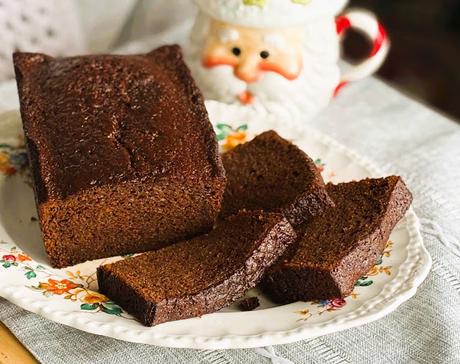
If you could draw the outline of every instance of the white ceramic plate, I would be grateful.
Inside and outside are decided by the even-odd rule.
[[[151,328],[144,327],[114,303],[98,293],[95,272],[98,265],[111,259],[94,261],[59,270],[50,268],[42,246],[32,191],[24,165],[25,155],[21,146],[21,131],[18,112],[1,115],[0,125],[0,189],[0,295],[20,306],[54,321],[92,333],[124,340],[161,346],[212,349],[253,347],[286,343],[339,331],[376,320],[396,309],[399,305],[413,296],[430,269],[431,260],[422,243],[417,217],[411,209],[393,232],[381,262],[359,281],[354,293],[345,300],[340,299],[318,302],[300,302],[277,307],[254,289],[249,295],[258,294],[262,305],[253,312],[240,312],[233,306],[216,313],[197,318],[167,323]],[[274,128],[286,137],[292,139],[312,157],[323,171],[324,179],[336,182],[380,175],[379,171],[369,162],[328,137],[309,129],[295,126],[259,111],[207,102],[211,117],[215,125],[222,148],[229,148],[263,130]]]

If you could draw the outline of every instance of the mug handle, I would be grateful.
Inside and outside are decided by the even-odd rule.
[[[344,74],[342,75],[341,80],[334,92],[334,97],[347,83],[362,79],[376,72],[383,63],[388,53],[390,46],[390,42],[385,29],[381,23],[377,19],[374,14],[365,10],[360,10],[354,9],[344,13],[336,18],[336,24],[337,32],[340,37],[343,33],[350,28],[354,28],[365,34],[372,42],[372,50],[366,59],[359,64],[354,66]]]

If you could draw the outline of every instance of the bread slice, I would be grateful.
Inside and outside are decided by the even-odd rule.
[[[21,112],[32,171],[39,218],[46,250],[53,266],[62,267],[97,258],[147,251],[209,231],[212,227],[218,214],[225,185],[225,178],[215,135],[207,114],[202,96],[195,84],[177,46],[165,46],[146,54],[138,55],[100,55],[60,58],[34,53],[16,53],[14,57],[20,100]]]
[[[387,178],[367,179],[358,182],[342,183],[337,185],[327,184],[328,195],[334,200],[336,207],[327,211],[322,215],[300,227],[299,242],[283,256],[269,271],[263,281],[263,290],[274,302],[285,303],[334,298],[347,296],[352,292],[356,281],[373,267],[381,256],[392,229],[404,215],[412,200],[411,194],[400,177],[392,176]]]
[[[164,248],[111,264],[99,267],[97,273],[100,292],[111,298],[147,326],[155,325],[165,322],[199,316],[219,310],[243,296],[245,292],[259,282],[267,268],[275,262],[296,239],[296,235],[291,225],[281,214],[270,214],[259,212],[243,212],[219,223],[215,229],[208,234]]]
[[[326,192],[323,180],[315,164],[304,152],[294,145],[281,137],[275,131],[266,131],[247,143],[239,146],[223,155],[222,159],[227,178],[227,183],[222,204],[221,216],[227,216],[235,213],[242,209],[251,210],[260,210],[283,213],[292,225],[297,225],[314,216],[321,214],[334,204]]]

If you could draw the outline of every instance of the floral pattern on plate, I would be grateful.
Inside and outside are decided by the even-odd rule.
[[[10,145],[6,144],[0,144],[0,173],[6,175],[13,175],[24,170],[28,163],[27,154],[24,147],[14,147]]]
[[[412,296],[428,273],[431,261],[421,239],[417,217],[411,208],[392,234],[393,247],[383,258],[382,263],[359,280],[354,295],[343,300],[337,299],[312,303],[298,302],[282,306],[275,305],[258,292],[261,306],[252,312],[242,312],[231,307],[219,312],[192,319],[170,322],[150,328],[143,326],[97,291],[96,267],[113,259],[93,261],[59,270],[50,267],[40,240],[32,189],[28,179],[27,168],[23,169],[25,150],[11,146],[23,145],[23,141],[17,139],[22,130],[17,110],[0,119],[0,143],[10,144],[0,148],[0,198],[0,258],[0,295],[23,308],[52,320],[81,330],[122,340],[160,346],[202,349],[246,348],[281,344],[307,339],[361,325],[383,317]],[[325,180],[332,178],[334,183],[379,175],[380,171],[370,162],[339,143],[309,127],[293,128],[284,115],[282,119],[259,110],[235,107],[208,101],[207,106],[211,120],[223,124],[216,131],[222,149],[229,149],[266,130],[273,129],[315,158]],[[313,314],[310,318],[298,312],[308,310]],[[16,152],[24,156],[15,159]]]
[[[373,277],[382,274],[391,275],[391,265],[384,265],[385,259],[391,256],[392,248],[394,244],[390,239],[386,244],[383,255],[369,272],[358,280],[355,285],[355,289],[347,298],[338,298],[308,302],[316,308],[314,310],[306,308],[295,312],[300,315],[299,321],[306,321],[316,315],[321,315],[325,313],[336,311],[345,307],[350,299],[352,300],[356,300],[360,294],[359,288],[371,286],[374,282],[374,281],[368,277]]]
[[[123,310],[116,304],[105,296],[91,288],[94,284],[96,280],[96,272],[90,275],[82,275],[79,270],[73,272],[69,270],[65,271],[66,277],[58,275],[54,272],[40,264],[35,264],[31,258],[25,253],[5,242],[0,242],[0,269],[12,269],[19,270],[24,272],[24,277],[31,283],[24,286],[47,297],[59,296],[65,299],[75,302],[80,302],[80,309],[84,311],[99,312],[113,315],[122,316]]]
[[[13,268],[24,271],[24,276],[29,280],[39,280],[26,287],[36,292],[42,293],[45,297],[59,296],[67,300],[80,303],[80,310],[95,313],[101,313],[122,316],[123,312],[122,308],[105,296],[91,288],[96,280],[96,272],[90,275],[82,275],[80,270],[73,271],[69,270],[65,271],[66,277],[58,276],[39,263],[34,265],[32,260],[26,253],[18,251],[17,247],[13,246],[5,250],[0,246],[0,251],[3,255],[0,264],[5,269]],[[243,124],[235,128],[227,124],[219,123],[216,125],[217,137],[223,150],[227,151],[247,141],[247,124]],[[27,161],[27,156],[24,162],[24,148],[17,148],[7,145],[3,145],[4,150],[8,151],[8,161],[0,172],[7,175],[15,174],[19,170],[24,171]],[[296,311],[302,316],[301,320],[307,320],[315,314],[320,315],[327,312],[335,311],[344,307],[347,303],[345,299],[338,298],[316,302],[310,302],[318,308],[314,314],[310,309]],[[365,277],[360,278],[356,284],[357,287],[366,287],[372,285],[373,281],[368,278],[382,273],[391,274],[390,266],[381,266],[382,258],[376,265]],[[320,157],[314,161],[319,171],[324,174],[326,170],[326,164]],[[390,257],[392,244],[389,240],[384,255]],[[336,174],[331,171],[324,177],[328,180]],[[353,292],[349,298],[356,299],[358,293]]]
[[[247,133],[248,125],[246,124],[242,124],[236,127],[232,127],[231,125],[223,123],[216,123],[215,127],[217,139],[219,143],[221,151],[224,152],[228,151],[236,147],[237,145],[242,144],[248,141],[248,137]]]

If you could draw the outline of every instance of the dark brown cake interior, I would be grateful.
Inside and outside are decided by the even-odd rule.
[[[328,183],[327,188],[328,193],[335,202],[337,207],[327,212],[324,216],[307,223],[304,228],[306,232],[300,242],[295,254],[289,261],[289,265],[304,265],[306,261],[312,266],[324,269],[334,268],[341,260],[357,247],[357,245],[371,233],[379,228],[388,206],[389,196],[398,180],[392,178],[377,180],[367,180],[334,185]],[[380,257],[376,255],[373,260],[375,263]]]
[[[211,228],[219,209],[225,181],[214,132],[207,116],[202,97],[182,59],[179,46],[165,46],[147,54],[127,56],[103,55],[66,58],[54,58],[41,54],[17,53],[14,57],[25,134],[34,180],[39,215],[45,246],[54,267],[61,267],[91,259],[150,250],[207,231]]]
[[[212,232],[165,248],[112,264],[100,267],[98,271],[98,280],[101,292],[109,296],[147,325],[156,324],[167,321],[197,316],[220,309],[242,296],[246,290],[254,286],[261,278],[263,273],[285,250],[288,245],[295,241],[295,234],[291,226],[283,216],[278,214],[252,213],[241,213],[220,222]]]
[[[336,204],[335,208],[329,210],[323,215],[302,225],[299,229],[300,240],[271,269],[264,283],[264,290],[277,302],[290,302],[300,300],[326,299],[345,296],[351,293],[356,281],[373,266],[381,255],[394,225],[403,217],[411,202],[411,195],[399,177],[392,176],[387,178],[375,179],[368,179],[357,182],[343,183],[337,185],[327,184],[327,191]]]
[[[334,204],[326,193],[323,180],[314,162],[302,151],[296,146],[282,138],[275,131],[269,131],[261,134],[248,143],[241,145],[221,156],[226,171],[227,181],[222,208],[221,216],[228,216],[242,209],[271,211],[282,212],[292,224],[296,225],[322,212]]]

